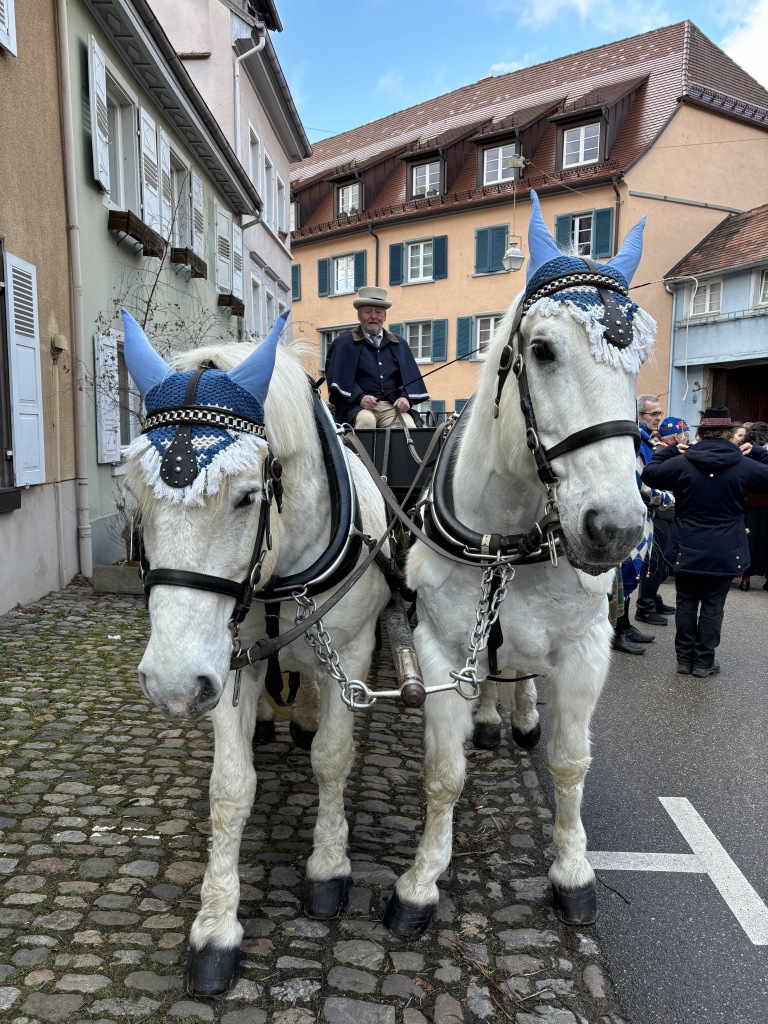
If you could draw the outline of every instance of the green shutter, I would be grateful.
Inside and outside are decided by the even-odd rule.
[[[488,273],[490,265],[490,230],[486,228],[481,229],[476,229],[475,238],[475,261],[474,274]]]
[[[572,227],[573,219],[571,214],[567,214],[556,217],[555,222],[555,240],[559,249],[564,252],[570,252],[573,244]]]
[[[473,317],[469,316],[457,318],[457,350],[456,354],[458,359],[465,359],[469,357],[472,349],[473,325]]]
[[[502,261],[507,248],[508,226],[497,226],[490,228],[489,265],[489,271],[494,272],[503,271],[504,267]]]
[[[448,320],[432,320],[432,335],[431,356],[432,362],[441,362],[447,360],[447,340]]]
[[[399,337],[403,337],[403,323],[390,323],[387,328],[390,332],[399,336]]]
[[[435,280],[447,278],[447,245],[448,239],[446,235],[441,236],[437,236],[433,238],[433,279]]]
[[[445,400],[430,400],[429,404],[430,412],[434,414],[435,421],[439,426],[445,419]]]
[[[389,260],[390,264],[389,285],[400,285],[403,281],[403,243],[399,243],[390,245]]]
[[[318,259],[318,296],[328,296],[330,291],[330,258]]]
[[[460,413],[466,405],[469,399],[455,399],[454,406],[456,413]]]
[[[367,254],[365,250],[354,252],[354,286],[355,290],[366,285],[366,258]]]
[[[292,295],[292,301],[300,300],[301,296],[301,266],[298,264],[292,264],[291,269]]]
[[[592,254],[593,258],[603,258],[610,257],[612,253],[613,208],[607,208],[593,211]]]

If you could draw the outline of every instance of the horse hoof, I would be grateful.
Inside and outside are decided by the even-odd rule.
[[[512,735],[515,742],[519,747],[526,750],[533,749],[539,742],[541,735],[541,726],[538,722],[532,731],[524,732],[512,726]]]
[[[593,882],[572,891],[566,891],[553,886],[554,911],[559,920],[568,925],[586,925],[595,923],[597,916],[597,905],[596,886]]]
[[[474,724],[473,737],[473,744],[475,748],[491,750],[499,747],[501,742],[501,729],[499,725],[494,725],[482,722]]]
[[[257,746],[274,742],[276,738],[274,720],[269,720],[261,721],[257,720],[254,731],[252,745]]]
[[[305,750],[310,750],[315,733],[315,731],[306,730],[291,720],[289,727],[290,735],[295,745],[299,748]]]
[[[436,909],[436,904],[419,905],[403,901],[395,890],[390,898],[383,917],[383,922],[386,928],[393,934],[401,938],[410,940],[420,938],[428,929]]]
[[[199,950],[189,948],[185,981],[187,993],[194,996],[213,997],[225,995],[235,984],[238,979],[241,954],[240,949],[219,949],[209,944]]]
[[[314,919],[327,920],[338,917],[347,907],[349,897],[350,879],[349,875],[325,880],[314,880],[305,879],[303,897],[304,910],[307,916]]]

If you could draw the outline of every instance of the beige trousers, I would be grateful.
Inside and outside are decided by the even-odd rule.
[[[396,410],[391,402],[384,400],[379,400],[373,410],[361,409],[355,420],[354,427],[361,429],[383,427],[400,426]],[[401,415],[406,426],[410,428],[415,427],[415,422],[409,413],[405,413]]]

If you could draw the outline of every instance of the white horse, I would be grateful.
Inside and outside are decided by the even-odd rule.
[[[256,580],[292,579],[324,559],[344,502],[354,501],[354,494],[336,495],[332,510],[327,469],[329,447],[343,460],[354,482],[363,533],[378,538],[386,529],[383,503],[366,471],[342,452],[331,420],[325,454],[316,427],[318,412],[308,377],[286,346],[276,346],[282,319],[270,338],[256,349],[245,343],[193,351],[181,363],[189,372],[211,360],[215,367],[201,373],[174,372],[153,350],[138,324],[124,311],[126,364],[148,407],[147,429],[132,449],[127,479],[141,511],[148,575],[151,636],[138,670],[143,691],[169,718],[186,719],[209,713],[213,723],[215,747],[210,786],[212,833],[209,861],[202,884],[201,907],[191,930],[186,984],[190,993],[210,996],[224,993],[236,982],[243,929],[237,918],[239,895],[238,859],[242,830],[252,808],[256,787],[251,745],[258,701],[264,685],[266,662],[245,665],[241,682],[230,669],[234,631],[246,649],[265,636],[265,605],[254,602],[239,628],[231,617]],[[302,635],[281,651],[281,668],[320,684],[320,723],[311,746],[311,762],[320,791],[313,849],[306,866],[305,908],[310,917],[335,917],[346,905],[350,873],[343,791],[353,758],[353,715],[341,698],[339,682],[328,674]],[[365,681],[374,647],[376,622],[391,593],[381,572],[373,565],[321,620],[348,678]],[[286,598],[279,606],[279,633],[293,629],[298,606]],[[282,508],[279,515],[270,499],[282,486]],[[343,557],[355,564],[361,558],[359,546]],[[330,595],[319,592],[318,607]]]
[[[590,761],[589,723],[611,661],[608,597],[614,572],[643,532],[644,510],[635,478],[635,385],[638,369],[650,350],[656,324],[624,294],[640,258],[643,221],[630,232],[619,254],[605,266],[561,254],[543,221],[536,195],[532,194],[529,283],[499,326],[489,349],[478,390],[447,441],[424,509],[426,533],[452,558],[417,540],[409,555],[408,584],[418,595],[418,621],[414,639],[428,693],[425,706],[425,756],[426,824],[414,863],[398,880],[384,922],[396,934],[413,939],[425,931],[438,901],[437,879],[451,861],[452,810],[462,790],[465,772],[464,742],[472,735],[472,705],[450,682],[452,672],[476,665],[482,675],[469,671],[457,682],[469,697],[488,668],[484,642],[493,641],[492,614],[476,611],[484,564],[494,585],[483,592],[486,610],[507,591],[498,607],[502,638],[492,674],[542,675],[547,679],[549,725],[548,762],[556,798],[554,837],[557,854],[550,870],[556,912],[567,923],[590,923],[596,915],[594,872],[586,857],[586,835],[579,815],[584,781]],[[517,688],[512,733],[525,748],[537,742],[539,729],[535,686],[529,680],[497,684]],[[538,522],[533,537],[558,538],[559,562],[513,563],[518,537]],[[486,730],[498,724],[495,693],[489,689],[478,725]],[[472,550],[476,565],[460,563],[462,550]],[[469,631],[475,623],[477,632],[468,658]],[[482,745],[494,746],[493,738],[485,734]],[[506,559],[514,568],[502,577]]]

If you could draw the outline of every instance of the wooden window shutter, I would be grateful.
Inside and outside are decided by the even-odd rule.
[[[232,233],[232,293],[236,298],[243,299],[244,295],[243,268],[243,232],[239,225],[233,224]]]
[[[301,299],[301,264],[293,264],[291,268],[292,300],[297,301]]]
[[[486,228],[476,229],[475,236],[475,259],[474,274],[488,273],[490,268],[490,229]]]
[[[447,263],[447,252],[448,238],[446,234],[442,236],[437,236],[433,238],[433,280],[447,279],[448,268]]]
[[[447,339],[448,321],[444,319],[432,321],[432,333],[431,360],[434,362],[445,361],[447,358]]]
[[[389,281],[389,285],[400,285],[403,281],[403,243],[398,243],[390,245],[389,254],[389,262],[390,266]]]
[[[36,282],[36,268],[9,253],[5,253],[5,270],[9,356],[14,483],[17,487],[45,483],[44,433],[42,389]]]
[[[159,142],[159,156],[161,195],[161,232],[164,238],[171,242],[173,234],[173,227],[174,221],[178,216],[178,211],[174,210],[171,163],[171,154],[170,141],[166,132],[161,127],[158,132]]]
[[[89,35],[88,67],[89,75],[89,101],[92,137],[93,171],[94,177],[105,192],[110,193],[109,150],[109,127],[106,80],[106,62],[104,54],[93,36]]]
[[[435,421],[439,424],[444,421],[445,407],[445,400],[430,400],[429,404],[430,412],[434,414]]]
[[[17,54],[17,46],[15,24],[15,0],[0,0],[0,47],[3,47],[16,57]]]
[[[118,339],[116,334],[112,333],[108,335],[94,334],[96,420],[97,424],[97,463],[119,463],[121,459],[120,434],[120,395],[118,361]]]
[[[468,359],[472,351],[472,345],[474,318],[471,316],[457,317],[457,350],[456,354],[458,359]]]
[[[508,230],[507,226],[495,226],[490,229],[489,262],[489,271],[494,272],[503,271],[504,267],[502,262],[507,246]]]
[[[204,259],[206,258],[205,232],[205,204],[203,184],[199,176],[194,171],[190,172],[192,220],[192,241],[194,253]]]
[[[162,228],[161,216],[160,169],[157,126],[154,121],[144,109],[140,109],[139,114],[140,123],[141,179],[143,213],[142,218],[145,224],[159,233]]]
[[[328,296],[330,291],[330,258],[323,258],[318,260],[317,268],[318,270],[318,296]]]
[[[612,207],[593,211],[593,220],[592,256],[596,258],[605,258],[612,256],[612,240],[613,212]]]
[[[403,332],[404,326],[402,322],[389,323],[387,330],[388,329],[391,333],[403,338]]]
[[[454,402],[454,406],[455,412],[460,413],[466,405],[469,399],[457,398]]]
[[[354,286],[355,290],[366,285],[367,267],[367,252],[364,250],[354,252]]]
[[[224,294],[230,294],[232,290],[232,222],[229,212],[216,201],[215,208],[216,251],[215,258],[215,285],[218,291]]]
[[[572,246],[573,238],[572,232],[573,226],[573,218],[571,214],[566,214],[555,217],[555,240],[559,249],[564,252],[569,251]]]

